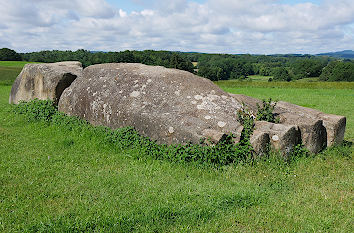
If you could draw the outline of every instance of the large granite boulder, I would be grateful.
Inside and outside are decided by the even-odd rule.
[[[280,124],[289,125],[297,125],[300,131],[302,144],[311,152],[316,153],[324,149],[327,145],[330,146],[343,142],[346,123],[346,117],[330,114],[326,114],[317,110],[304,107],[282,101],[278,101],[273,112],[279,117]],[[257,104],[261,105],[263,103],[258,99],[239,94],[229,94],[240,103],[244,103],[249,110],[255,113],[257,112]]]
[[[169,144],[186,143],[190,142],[197,143],[206,138],[210,139],[216,143],[226,134],[233,133],[236,137],[237,142],[240,138],[241,132],[243,128],[237,120],[236,112],[241,107],[240,103],[209,80],[184,71],[156,66],[150,66],[139,64],[118,63],[113,64],[102,64],[90,66],[85,69],[82,77],[78,78],[63,92],[58,105],[60,111],[69,115],[81,117],[94,125],[104,125],[113,129],[121,127],[132,126],[142,135],[146,136],[160,143]]]
[[[54,101],[57,103],[64,89],[68,87],[76,78],[81,76],[83,71],[82,66],[80,62],[72,61],[66,62],[51,63],[31,64],[26,64],[21,72],[16,79],[14,83],[10,94],[9,103],[17,104],[21,101],[29,101],[37,98],[43,100],[49,99]]]

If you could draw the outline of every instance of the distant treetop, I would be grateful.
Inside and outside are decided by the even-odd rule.
[[[15,51],[7,48],[4,48],[0,49],[0,61],[21,61],[22,59],[20,55],[21,54],[19,54]]]

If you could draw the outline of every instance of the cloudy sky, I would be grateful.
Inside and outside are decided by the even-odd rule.
[[[168,0],[0,0],[0,47],[8,47],[20,52],[24,52],[56,49],[61,50],[74,50],[81,49],[111,51],[152,49],[156,50],[191,51],[217,53],[243,53],[262,54],[285,53],[316,53],[349,49],[354,50],[354,0]]]

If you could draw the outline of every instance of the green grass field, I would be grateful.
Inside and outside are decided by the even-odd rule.
[[[16,67],[8,67],[0,66],[0,85],[12,85],[12,84],[14,80],[20,72],[21,72],[22,68]]]
[[[0,85],[12,85],[13,82],[17,76],[21,71],[24,65],[28,63],[32,63],[34,62],[16,61],[0,61]]]
[[[272,88],[298,89],[349,89],[354,90],[354,82],[319,82],[321,81],[315,82],[307,82],[299,80],[290,82],[280,82],[282,81],[277,82],[273,81],[274,82],[257,81],[241,80],[243,81],[235,80],[228,80],[224,81],[219,81],[215,83],[223,88],[230,88],[249,87]],[[265,76],[260,76],[263,77]]]
[[[274,77],[272,76],[267,76],[255,75],[252,75],[248,76],[247,82],[248,81],[253,81],[264,82],[268,82],[268,79]]]
[[[82,131],[72,131],[40,122],[27,122],[23,116],[14,114],[8,102],[8,98],[11,86],[0,84],[0,232],[133,232],[323,232],[353,232],[353,196],[354,181],[353,147],[335,147],[315,156],[300,158],[288,164],[277,158],[270,158],[258,161],[254,164],[244,164],[232,165],[220,168],[202,167],[186,163],[174,163],[149,159],[141,160],[134,159],[135,150],[120,150],[104,143],[103,139]],[[225,82],[220,84],[226,91],[246,94],[261,98],[271,97],[319,109],[329,113],[347,115],[348,125],[345,139],[354,142],[353,107],[353,89],[319,89],[254,87],[246,86],[235,87],[232,81],[229,86]],[[0,69],[0,80],[3,73]]]
[[[34,62],[20,61],[0,61],[0,67],[15,67],[20,68],[22,69],[25,64],[32,63],[36,63],[38,62]]]
[[[268,82],[269,78],[273,78],[273,76],[269,76],[253,75],[249,75],[247,81]],[[319,78],[317,77],[312,77],[308,78],[305,78],[293,81],[296,82],[315,82],[319,81]]]

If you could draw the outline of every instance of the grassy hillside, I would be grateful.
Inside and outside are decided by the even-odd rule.
[[[29,122],[21,116],[13,113],[7,101],[11,87],[0,84],[0,232],[7,232],[68,232],[75,231],[132,232],[262,232],[266,231],[303,232],[353,232],[352,216],[353,202],[353,148],[343,146],[330,149],[316,156],[298,158],[290,163],[274,158],[266,158],[253,164],[242,164],[226,166],[219,169],[185,163],[175,163],[146,159],[135,159],[137,150],[124,148],[120,149],[108,144],[100,137],[85,130],[77,131],[46,124],[42,122]],[[226,91],[248,94],[257,97],[277,97],[294,103],[312,106],[327,112],[347,115],[349,122],[353,122],[352,91],[336,89],[288,89],[260,87],[228,87],[224,84]],[[353,124],[348,124],[346,139],[353,141],[354,129]]]
[[[343,50],[345,51],[332,52],[317,54],[319,56],[327,56],[339,58],[348,59],[354,59],[354,51],[350,50]]]

